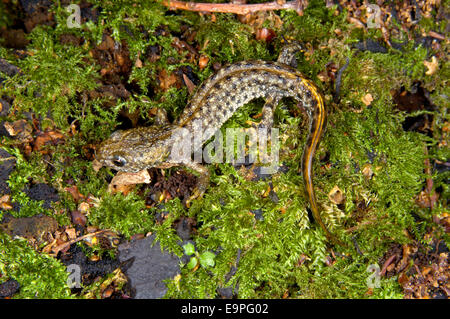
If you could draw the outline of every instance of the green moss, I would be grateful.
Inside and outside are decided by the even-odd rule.
[[[295,11],[284,11],[280,12],[280,16],[282,17],[284,22],[283,27],[283,31],[288,33],[291,36],[305,42],[314,42],[316,43],[334,36],[330,31],[338,27],[347,29],[348,25],[345,21],[346,14],[342,13],[338,15],[333,14],[335,10],[327,9],[320,0],[312,0],[309,4],[305,11],[303,16],[299,16]]]
[[[368,266],[376,263],[392,242],[405,243],[413,239],[421,240],[427,229],[434,226],[431,217],[447,211],[445,200],[439,200],[432,210],[417,207],[414,200],[425,185],[425,158],[449,161],[449,150],[438,143],[446,131],[449,85],[449,62],[439,58],[439,68],[435,74],[427,76],[424,62],[436,53],[410,42],[400,50],[389,49],[386,54],[356,51],[351,45],[362,40],[382,38],[381,30],[356,29],[347,22],[346,11],[337,14],[320,0],[312,0],[302,17],[293,11],[277,11],[283,22],[279,31],[271,19],[263,25],[275,29],[278,35],[299,40],[306,45],[306,54],[299,54],[299,70],[314,81],[326,95],[329,112],[328,129],[318,150],[314,167],[317,196],[326,225],[350,245],[332,248],[338,255],[330,266],[330,249],[322,231],[308,216],[304,187],[299,171],[302,149],[306,139],[305,119],[295,115],[295,104],[289,99],[283,101],[275,114],[275,122],[280,131],[280,159],[289,171],[273,175],[270,181],[276,196],[267,194],[269,181],[250,181],[229,164],[210,165],[211,185],[203,199],[194,200],[190,209],[185,209],[177,198],[165,204],[163,208],[147,208],[142,196],[132,193],[126,196],[106,193],[109,170],[93,172],[86,149],[106,138],[119,124],[117,118],[121,111],[138,112],[143,123],[152,124],[151,108],[165,108],[174,119],[182,111],[189,97],[187,88],[160,90],[157,77],[161,70],[172,72],[184,66],[190,66],[201,82],[213,73],[213,63],[225,64],[248,59],[275,60],[282,45],[280,37],[271,43],[256,40],[252,26],[240,22],[232,14],[215,14],[216,20],[193,12],[170,11],[157,2],[120,1],[90,1],[102,8],[97,24],[91,21],[73,29],[67,28],[65,7],[57,5],[53,8],[57,23],[55,27],[40,26],[31,31],[27,58],[19,59],[9,50],[0,47],[0,55],[20,67],[23,73],[1,83],[0,95],[14,98],[14,114],[8,120],[25,119],[24,112],[30,111],[39,119],[64,132],[69,132],[70,124],[75,124],[76,134],[66,134],[65,144],[49,147],[51,156],[44,158],[36,153],[26,160],[16,148],[18,143],[12,139],[3,139],[4,147],[18,160],[9,180],[12,200],[25,207],[17,216],[30,216],[41,212],[52,215],[39,202],[31,201],[22,190],[28,183],[47,182],[59,191],[61,200],[55,207],[67,213],[57,217],[61,224],[69,224],[68,213],[78,205],[64,189],[75,184],[85,197],[91,195],[101,200],[90,211],[87,224],[112,229],[128,238],[137,233],[154,232],[161,245],[180,256],[184,254],[173,223],[186,214],[198,222],[194,239],[196,252],[216,252],[214,266],[194,268],[184,265],[180,279],[170,281],[167,297],[214,298],[219,287],[239,286],[240,298],[279,298],[288,293],[290,298],[401,298],[401,290],[395,279],[381,279],[381,286],[368,294]],[[32,251],[21,241],[8,241],[0,236],[2,271],[25,287],[20,297],[33,297],[32,278],[45,261],[57,270],[53,275],[46,272],[36,281],[38,297],[69,297],[61,265],[48,257]],[[128,82],[141,88],[127,100],[89,99],[87,93],[98,86],[100,67],[88,52],[101,42],[104,34],[111,34],[114,39],[126,43],[133,64],[139,56],[144,65],[132,68]],[[394,110],[390,91],[401,87],[410,88],[413,81],[421,81],[438,109],[434,111],[433,138],[403,130],[401,124],[406,115]],[[318,80],[330,61],[342,68],[347,57],[350,65],[342,75],[340,104],[331,103],[332,84]],[[201,70],[186,52],[174,45],[175,37],[186,39],[179,31],[182,26],[187,34],[195,33],[188,43],[210,59],[207,67]],[[223,127],[242,127],[260,111],[264,101],[258,100],[241,108]],[[434,189],[438,189],[443,199],[449,196],[448,172],[433,172]],[[346,198],[344,205],[338,207],[327,198],[333,186],[339,186]],[[71,34],[85,39],[82,46],[62,44],[59,37],[64,34]],[[151,63],[145,56],[146,49],[155,45],[160,48],[160,59]],[[444,24],[422,19],[424,30],[444,31]],[[226,283],[225,277],[236,263],[238,252],[240,256],[236,274]],[[154,215],[163,212],[168,216],[159,224],[154,222]],[[374,98],[370,106],[363,104],[362,97],[369,93]],[[358,243],[362,257],[352,247],[352,239]],[[0,27],[9,23],[8,18],[0,17]],[[162,25],[170,34],[155,32]],[[263,220],[255,217],[255,212],[262,213]],[[401,33],[397,42],[407,37]],[[368,177],[368,168],[374,173]]]
[[[336,114],[330,119],[337,125],[335,130],[329,131],[324,141],[330,146],[330,161],[337,164],[328,173],[329,186],[336,185],[345,190],[348,204],[346,208],[347,214],[354,210],[357,202],[363,200],[371,207],[367,213],[366,218],[373,219],[369,227],[363,229],[365,246],[377,248],[373,243],[388,238],[401,241],[404,237],[403,230],[415,224],[410,212],[416,208],[413,202],[414,197],[420,190],[425,177],[423,173],[425,156],[423,150],[428,139],[419,133],[409,132],[404,132],[401,126],[402,117],[394,114],[389,109],[385,109],[386,105],[391,105],[386,101],[380,101],[360,114],[351,112]],[[370,167],[374,174],[370,179],[364,176],[362,171],[365,167]]]
[[[19,105],[23,112],[30,111],[39,116],[46,116],[49,111],[58,126],[65,128],[70,124],[67,122],[68,114],[74,112],[78,113],[82,111],[82,106],[69,102],[78,93],[96,87],[95,80],[97,76],[93,67],[87,67],[82,60],[88,56],[81,47],[66,46],[59,43],[58,35],[50,31],[48,27],[36,27],[30,35],[31,43],[29,49],[32,54],[17,62],[23,73],[16,75],[13,79],[9,80],[2,90],[4,94],[16,97],[15,103]]]
[[[0,231],[0,273],[10,279],[14,279],[20,283],[20,291],[13,298],[37,298],[41,299],[62,298],[71,298],[73,297],[67,284],[68,273],[66,271],[66,267],[54,258],[42,253],[40,254],[27,245],[26,241],[22,239],[13,240],[5,234]]]
[[[102,198],[102,201],[99,206],[92,209],[89,215],[89,223],[103,229],[107,228],[120,233],[129,238],[131,235],[139,233],[145,233],[150,230],[153,223],[149,217],[148,213],[145,209],[145,202],[132,192],[126,196],[119,193],[114,195],[105,192]]]
[[[0,12],[2,13],[0,17],[0,28],[8,26],[10,22],[7,14],[3,14],[6,12],[6,3],[1,2],[0,5]]]
[[[48,210],[42,207],[43,201],[36,201],[29,198],[24,191],[25,187],[33,180],[36,182],[44,182],[46,174],[44,166],[39,155],[35,156],[29,161],[26,160],[17,148],[13,148],[1,147],[4,149],[16,158],[16,165],[15,170],[11,173],[8,181],[7,182],[10,189],[12,201],[20,205],[20,212],[12,211],[11,214],[15,217],[30,217],[41,213],[50,214]],[[4,210],[0,214],[0,218],[4,215]]]
[[[230,63],[237,60],[262,59],[266,59],[270,58],[267,51],[262,44],[262,42],[255,41],[249,26],[240,23],[230,14],[222,14],[217,17],[218,21],[214,22],[209,19],[205,19],[199,24],[198,31],[196,38],[199,43],[203,44],[208,43],[204,51],[209,56],[213,56],[219,61],[225,63]]]

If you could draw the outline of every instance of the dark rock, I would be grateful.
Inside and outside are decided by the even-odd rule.
[[[176,227],[177,234],[181,239],[186,241],[187,240],[191,239],[192,229],[194,223],[196,222],[189,218],[183,217],[177,222]]]
[[[44,208],[49,209],[51,208],[51,202],[54,202],[59,201],[59,196],[56,190],[47,184],[41,183],[33,185],[29,188],[27,188],[23,191],[30,197],[30,199],[39,201],[42,200],[44,201],[43,206]]]
[[[179,263],[180,259],[174,255],[166,252],[161,252],[161,247],[157,241],[152,247],[156,235],[152,235],[143,239],[127,242],[119,245],[119,259],[122,264],[130,259],[134,258],[133,262],[125,272],[129,279],[131,285],[134,289],[135,293],[134,298],[139,299],[152,299],[161,298],[166,294],[167,290],[166,286],[163,280],[175,278],[173,277],[180,273]]]
[[[21,0],[20,2],[22,6],[22,7],[27,14],[32,14],[36,11],[41,8],[45,8],[48,9],[52,4],[53,3],[49,0]]]
[[[0,195],[3,195],[11,193],[8,185],[7,182],[9,178],[10,173],[14,170],[15,166],[15,158],[3,149],[0,149]]]
[[[5,100],[0,98],[0,116],[5,117],[9,114],[10,106],[11,108],[10,103],[9,103]]]
[[[4,59],[0,58],[0,74],[2,73],[10,77],[12,77],[21,71],[20,70],[17,66],[11,64]],[[0,76],[0,83],[4,81],[3,77]]]
[[[102,277],[112,272],[119,267],[120,263],[117,259],[113,259],[106,255],[102,259],[97,261],[93,261],[89,260],[83,251],[78,245],[72,245],[66,254],[60,256],[61,261],[65,266],[74,265],[78,265],[80,268],[80,273],[83,279],[83,284],[88,284],[98,276]]]
[[[0,298],[3,298],[10,297],[16,293],[20,288],[20,284],[15,280],[13,279],[11,279],[1,284],[0,285]]]
[[[379,43],[377,41],[370,39],[366,39],[368,40],[361,41],[355,44],[354,45],[355,48],[361,51],[369,51],[373,53],[387,53],[387,49]]]
[[[0,230],[5,232],[13,238],[17,236],[26,238],[35,241],[40,244],[48,241],[51,239],[47,235],[53,233],[58,229],[58,224],[56,220],[50,217],[41,214],[30,217],[26,217],[16,218],[9,214],[5,214],[0,224]]]

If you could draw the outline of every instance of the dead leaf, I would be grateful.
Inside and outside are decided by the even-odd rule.
[[[0,197],[0,209],[5,210],[9,210],[13,208],[10,202],[10,195],[2,195],[4,196]]]
[[[65,232],[70,240],[72,240],[76,238],[77,237],[76,230],[75,228],[71,227],[72,228],[67,228],[66,227]]]
[[[364,23],[357,19],[352,17],[348,17],[347,20],[352,24],[358,28],[363,28],[364,30],[365,26]]]
[[[372,95],[369,93],[368,93],[362,97],[361,100],[366,106],[368,106],[372,103],[373,99]]]
[[[102,294],[102,299],[109,298],[111,297],[114,291],[114,288],[110,286],[104,290]]]
[[[329,82],[330,78],[327,71],[325,70],[321,71],[321,72],[317,74],[318,79],[322,82]]]
[[[102,166],[103,168],[103,164],[102,164],[96,159],[95,158],[92,162],[92,167],[95,172],[98,172],[99,171]]]
[[[72,223],[76,225],[85,226],[87,221],[87,220],[84,214],[78,210],[75,210],[71,212],[71,217]]]
[[[165,69],[161,71],[160,71],[158,75],[159,86],[163,91],[167,91],[169,88],[174,87],[178,88],[182,87],[179,84],[179,80],[175,73],[173,72],[169,74],[168,73]]]
[[[429,61],[424,61],[423,63],[427,68],[428,70],[424,73],[427,75],[432,75],[437,71],[439,63],[436,57],[434,55],[429,63]]]
[[[340,204],[344,202],[345,198],[345,196],[340,188],[337,185],[333,187],[333,189],[329,192],[328,196],[329,200],[335,204],[339,205]]]
[[[429,274],[432,269],[431,267],[427,266],[426,266],[422,268],[422,276],[425,276],[423,277],[427,276],[428,272]]]
[[[95,262],[99,261],[100,259],[100,257],[99,256],[94,254],[95,255],[91,255],[89,259],[90,261]]]
[[[66,191],[71,195],[75,202],[78,202],[79,200],[84,198],[84,197],[78,190],[77,186],[75,184],[74,186],[66,187],[65,190]]]
[[[17,121],[11,122],[5,122],[3,126],[6,130],[10,136],[15,138],[22,142],[27,143],[25,142],[30,142],[34,139],[31,135],[32,129],[33,131],[32,127],[26,120],[22,119]]]
[[[408,277],[405,273],[406,272],[402,272],[399,276],[398,279],[398,283],[402,286],[403,286],[409,282],[409,278]]]
[[[145,169],[136,173],[119,172],[112,180],[109,185],[108,190],[113,193],[120,192],[127,194],[133,187],[133,185],[138,184],[145,183],[147,184],[151,182],[151,178],[148,172],[149,171]]]
[[[200,59],[199,57],[199,61],[198,64],[200,69],[203,70],[207,66],[209,61],[209,57],[204,55],[201,55]]]
[[[194,91],[196,87],[194,83],[189,79],[187,75],[183,73],[182,75],[183,77],[184,83],[185,83],[188,90],[189,94],[192,94]]]
[[[78,205],[78,209],[81,213],[86,214],[88,214],[90,210],[90,206],[89,203],[85,202],[83,202]]]
[[[48,150],[42,151],[42,148],[47,145],[55,145],[62,144],[64,141],[64,135],[59,132],[55,131],[49,131],[47,132],[37,134],[39,135],[35,138],[34,143],[33,150],[36,151],[41,151],[42,154],[48,154],[49,152]]]
[[[135,67],[140,68],[144,67],[143,66],[143,64],[139,57],[138,57],[135,62]]]
[[[365,178],[370,179],[373,175],[372,165],[371,164],[367,164],[363,166],[362,173]]]
[[[437,202],[439,198],[439,194],[433,191],[432,190],[431,194],[426,191],[422,191],[417,195],[416,202],[416,203],[419,207],[424,208],[433,208]]]

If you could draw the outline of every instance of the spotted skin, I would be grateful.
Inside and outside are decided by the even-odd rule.
[[[301,103],[309,117],[309,133],[302,157],[302,170],[306,193],[310,204],[310,208],[316,221],[324,231],[327,237],[335,243],[342,244],[327,228],[320,215],[313,185],[313,174],[312,170],[314,155],[324,131],[326,123],[326,112],[323,98],[314,84],[295,69],[288,65],[294,60],[291,51],[296,51],[289,47],[281,52],[278,62],[258,61],[244,61],[225,66],[203,83],[198,89],[175,124],[158,127],[142,127],[113,133],[112,137],[102,143],[96,155],[96,161],[102,165],[112,167],[119,171],[136,172],[146,168],[157,167],[164,168],[176,165],[185,165],[200,173],[200,178],[195,196],[201,196],[207,188],[209,181],[209,173],[206,168],[189,160],[168,164],[166,161],[173,145],[172,132],[179,128],[185,128],[189,133],[199,129],[203,132],[200,145],[212,137],[215,132],[242,106],[256,98],[263,98],[267,101],[263,108],[263,122],[265,126],[271,127],[274,108],[283,97],[289,97],[293,98]]]

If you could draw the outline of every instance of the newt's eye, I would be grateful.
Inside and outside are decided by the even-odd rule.
[[[126,162],[127,163],[126,159],[125,159],[122,157],[117,155],[113,157],[112,164],[116,166],[117,167],[121,167],[125,166]]]

